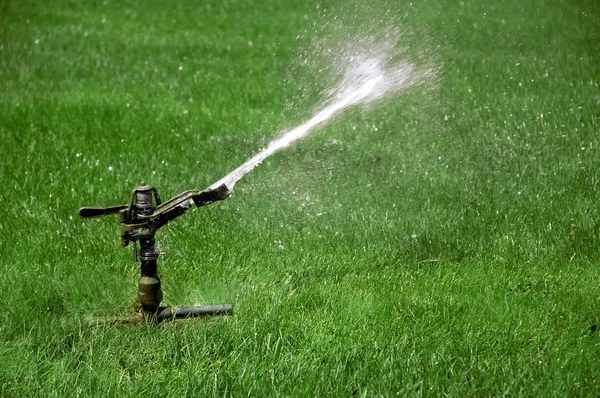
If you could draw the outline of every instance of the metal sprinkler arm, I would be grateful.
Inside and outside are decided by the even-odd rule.
[[[154,193],[158,203],[153,212],[147,215],[139,214],[138,219],[147,219],[161,214],[167,212],[174,207],[182,204],[187,201],[192,202],[198,207],[208,205],[216,201],[225,199],[230,196],[231,192],[224,184],[215,189],[208,188],[202,191],[195,189],[185,191],[163,203],[161,203],[155,188],[146,185],[143,181],[141,185],[133,190],[131,195],[129,204],[106,207],[81,207],[78,215],[82,218],[92,218],[115,214],[125,211],[130,215],[135,201],[135,194],[141,192],[150,192]]]
[[[79,214],[80,218],[94,218],[118,213],[126,209],[127,209],[127,205],[118,205],[120,206],[104,207],[81,207],[79,210]]]
[[[186,191],[174,197],[163,203],[161,203],[155,188],[142,185],[133,191],[131,197],[129,205],[125,213],[121,213],[121,239],[124,246],[128,245],[129,241],[134,241],[146,236],[153,236],[156,230],[157,230],[188,210],[193,202],[198,207],[208,205],[216,201],[225,199],[231,194],[224,184],[215,190],[208,189],[201,191],[197,189]],[[151,191],[154,195],[157,206],[148,208],[147,215],[142,212],[135,212],[139,205],[139,197],[138,193],[141,193]],[[138,199],[137,203],[134,201]]]

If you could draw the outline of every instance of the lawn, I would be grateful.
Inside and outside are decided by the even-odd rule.
[[[0,0],[0,396],[414,396],[600,396],[600,135],[600,10],[594,0],[474,1],[341,1],[301,2],[286,0],[144,2]],[[308,119],[319,108],[336,79],[335,52],[358,39],[392,33],[406,61],[435,71],[419,85],[366,107],[349,110],[292,147],[275,155],[239,181],[229,199],[187,213],[157,233],[165,304],[174,305],[233,303],[234,316],[181,320],[154,325],[111,322],[133,314],[139,266],[119,243],[118,218],[80,220],[78,207],[121,205],[142,180],[156,187],[164,200],[190,188],[205,188],[245,161],[280,133]]]

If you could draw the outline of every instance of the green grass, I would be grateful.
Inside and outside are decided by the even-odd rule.
[[[488,396],[600,396],[600,209],[598,205],[600,170],[600,11],[594,1],[433,1],[360,5],[358,13],[346,2],[303,3],[283,0],[170,2],[41,2],[5,0],[0,5],[0,396],[158,395],[175,396],[398,396],[415,395]],[[435,80],[363,111],[352,110],[287,151],[275,155],[239,182],[231,199],[186,214],[159,232],[157,239],[165,253],[159,264],[166,304],[187,305],[230,302],[236,305],[234,317],[173,322],[157,326],[90,325],[89,317],[122,317],[133,312],[138,270],[128,251],[118,245],[118,219],[78,220],[78,207],[121,204],[142,179],[157,187],[164,199],[190,188],[205,188],[249,157],[279,132],[311,116],[329,82],[314,64],[300,68],[300,59],[332,34],[341,35],[335,15],[348,25],[348,36],[378,30],[363,25],[376,17],[375,27],[396,23],[403,30],[402,43],[416,60],[428,60],[440,70]]]

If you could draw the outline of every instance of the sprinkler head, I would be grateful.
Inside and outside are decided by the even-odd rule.
[[[118,213],[121,224],[121,242],[125,247],[132,241],[137,241],[144,237],[152,235],[160,228],[186,211],[192,203],[199,207],[211,204],[216,201],[223,200],[230,196],[231,193],[224,184],[214,189],[209,188],[202,191],[195,189],[186,191],[174,197],[163,203],[160,198],[156,189],[142,182],[139,186],[133,189],[128,204],[108,207],[83,207],[79,209],[79,217],[84,218],[95,218]]]

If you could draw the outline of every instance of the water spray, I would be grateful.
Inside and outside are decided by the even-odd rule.
[[[138,282],[138,292],[137,299],[143,318],[152,323],[179,318],[215,315],[227,315],[232,313],[232,305],[228,304],[187,307],[171,307],[161,306],[162,296],[161,282],[157,270],[157,261],[159,253],[155,243],[155,233],[161,228],[177,217],[181,215],[193,205],[200,207],[229,197],[230,192],[225,185],[215,188],[209,188],[203,191],[195,189],[186,191],[162,203],[156,189],[143,182],[133,190],[128,204],[109,207],[83,207],[79,209],[79,217],[84,218],[94,218],[114,214],[118,214],[120,222],[120,234],[122,246],[127,246],[133,243],[134,257],[140,261],[141,276]]]
[[[209,187],[211,190],[224,185],[231,191],[237,181],[268,157],[283,149],[287,148],[297,141],[307,136],[316,128],[328,122],[340,113],[353,106],[370,103],[387,95],[413,85],[419,81],[422,76],[414,71],[414,65],[407,63],[401,63],[392,67],[385,67],[383,56],[373,57],[359,55],[347,56],[348,68],[341,82],[334,89],[329,92],[329,98],[324,107],[304,123],[284,133],[273,141],[264,149]]]

